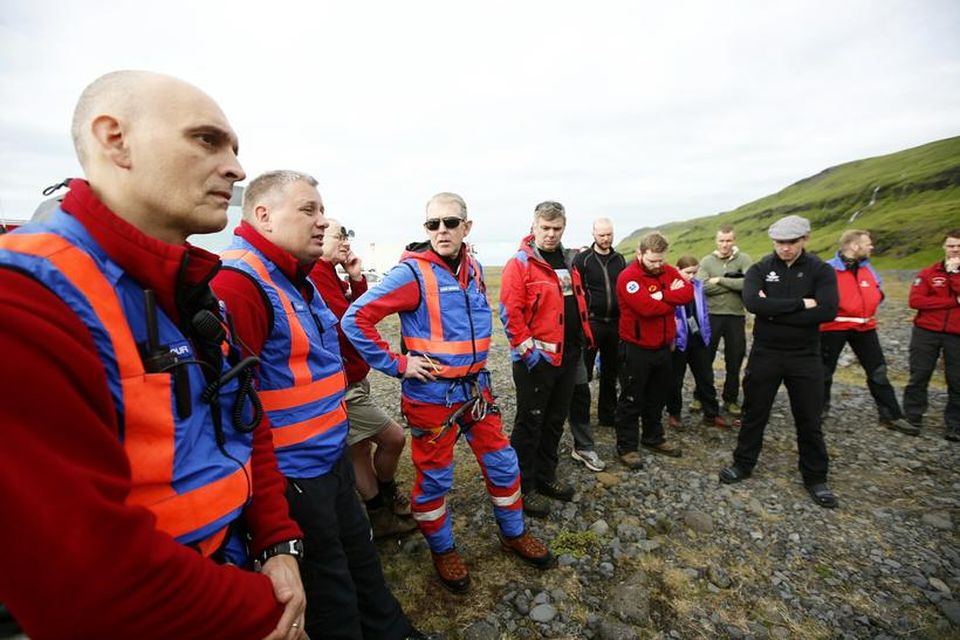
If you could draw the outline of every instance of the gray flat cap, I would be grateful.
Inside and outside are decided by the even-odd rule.
[[[789,215],[777,221],[770,226],[768,230],[768,234],[771,239],[778,241],[787,241],[797,239],[809,235],[811,230],[809,220],[800,216],[794,215]]]

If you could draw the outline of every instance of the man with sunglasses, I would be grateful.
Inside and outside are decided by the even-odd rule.
[[[542,570],[553,565],[552,554],[525,528],[517,457],[502,429],[501,419],[490,388],[490,372],[485,369],[493,321],[481,268],[464,242],[472,227],[463,198],[447,191],[434,196],[427,202],[425,228],[429,241],[409,244],[399,263],[376,286],[354,302],[343,317],[344,332],[369,365],[390,376],[402,378],[402,411],[412,431],[411,453],[416,472],[411,504],[413,515],[430,548],[441,583],[454,593],[465,593],[470,587],[470,575],[454,544],[451,515],[445,500],[453,482],[453,447],[463,434],[481,467],[498,525],[501,548]],[[379,320],[398,312],[401,324],[401,353],[394,353],[375,328]]]
[[[373,401],[367,378],[370,368],[346,337],[338,324],[339,341],[347,382],[345,401],[350,425],[347,438],[356,478],[357,491],[364,502],[375,539],[410,533],[417,528],[410,518],[411,512],[408,498],[400,494],[394,477],[405,442],[404,430]],[[354,235],[338,221],[328,218],[329,225],[323,238],[323,252],[309,275],[327,306],[338,318],[342,317],[351,303],[367,291],[367,282],[362,273],[362,260],[352,251],[350,240]],[[341,266],[348,278],[342,281],[337,272],[336,266]]]
[[[564,206],[557,202],[545,201],[535,207],[531,234],[522,239],[518,252],[504,265],[499,312],[511,347],[517,399],[517,409],[511,440],[519,458],[525,509],[530,516],[547,517],[552,509],[546,497],[569,502],[575,494],[573,487],[557,478],[558,450],[569,408],[583,347],[593,343],[584,291],[579,272],[565,254],[561,242],[566,222]]]
[[[744,392],[743,418],[732,465],[721,470],[719,476],[721,483],[731,484],[750,478],[759,456],[764,432],[781,381],[787,388],[797,434],[800,470],[806,489],[817,505],[833,509],[839,502],[827,486],[828,456],[821,428],[824,371],[821,357],[819,324],[835,319],[838,306],[837,280],[833,268],[804,248],[810,233],[809,220],[791,214],[770,225],[768,233],[774,244],[774,252],[755,263],[747,271],[744,278],[743,297],[745,308],[756,315],[751,349],[743,382]]]

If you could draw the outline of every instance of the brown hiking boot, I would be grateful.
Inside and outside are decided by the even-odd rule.
[[[718,415],[710,417],[705,416],[703,420],[703,425],[710,427],[714,427],[722,429],[729,429],[731,426],[724,417]]]
[[[380,493],[385,504],[389,506],[396,516],[410,516],[412,513],[410,501],[409,497],[400,491],[398,486],[394,480],[380,485]]]
[[[672,457],[682,457],[682,450],[677,446],[665,440],[658,444],[650,444],[642,443],[643,447],[655,453]]]
[[[643,468],[643,461],[641,455],[636,451],[632,451],[621,455],[619,459],[624,466],[631,470],[638,470]]]
[[[442,584],[453,593],[461,594],[468,591],[470,584],[470,577],[467,567],[455,549],[442,553],[432,553],[434,565]]]
[[[667,423],[668,423],[668,427],[676,429],[683,429],[683,424],[682,419],[680,415],[669,415]]]
[[[370,521],[374,539],[379,539],[408,534],[417,529],[416,523],[411,519],[398,517],[386,506],[376,509],[368,510],[368,517]]]
[[[550,568],[554,562],[553,556],[547,547],[527,531],[519,536],[514,538],[506,538],[502,532],[498,534],[502,550],[513,553],[529,564],[540,569]]]

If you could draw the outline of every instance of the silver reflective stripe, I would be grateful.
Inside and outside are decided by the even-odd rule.
[[[516,348],[518,353],[524,353],[529,350],[534,348],[535,342],[532,338],[528,338],[519,344]]]
[[[848,317],[839,316],[834,319],[834,322],[846,322],[853,323],[866,324],[874,318]]]
[[[539,340],[533,340],[534,345],[541,350],[550,353],[557,353],[557,344],[555,343],[544,342]]]
[[[440,519],[446,512],[446,506],[445,503],[436,509],[426,512],[422,512],[412,511],[413,518],[418,521],[434,521]]]
[[[515,504],[522,494],[519,488],[516,492],[508,496],[501,497],[495,496],[491,496],[491,499],[494,505],[498,507],[507,507]]]

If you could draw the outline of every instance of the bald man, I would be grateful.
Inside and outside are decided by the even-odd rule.
[[[619,309],[616,291],[616,283],[620,273],[626,266],[625,258],[613,248],[614,230],[610,218],[599,218],[594,221],[592,231],[594,242],[589,248],[578,255],[574,264],[581,272],[587,299],[590,327],[594,337],[595,348],[585,349],[584,356],[589,381],[592,377],[598,350],[600,357],[600,377],[597,409],[598,423],[612,427],[617,400],[618,350],[619,340],[618,329]],[[570,412],[571,426],[575,421],[589,425],[590,399],[589,387],[585,385],[576,385]],[[593,470],[598,471],[598,461],[584,454],[583,449],[576,445],[571,455]]]
[[[105,75],[85,89],[76,108],[72,131],[77,155],[87,180],[73,179],[61,206],[49,219],[0,237],[0,348],[9,366],[0,367],[0,421],[4,426],[4,445],[0,450],[0,510],[9,526],[0,527],[0,545],[6,556],[0,576],[0,597],[30,637],[223,638],[303,638],[304,597],[296,557],[302,532],[289,517],[268,431],[259,422],[251,387],[243,382],[249,366],[222,327],[229,323],[207,284],[221,264],[216,256],[186,243],[187,236],[223,229],[233,184],[245,177],[237,158],[238,139],[218,105],[198,88],[164,75],[127,71]],[[226,563],[247,564],[241,531],[252,535],[251,553],[261,566],[259,574]]]

